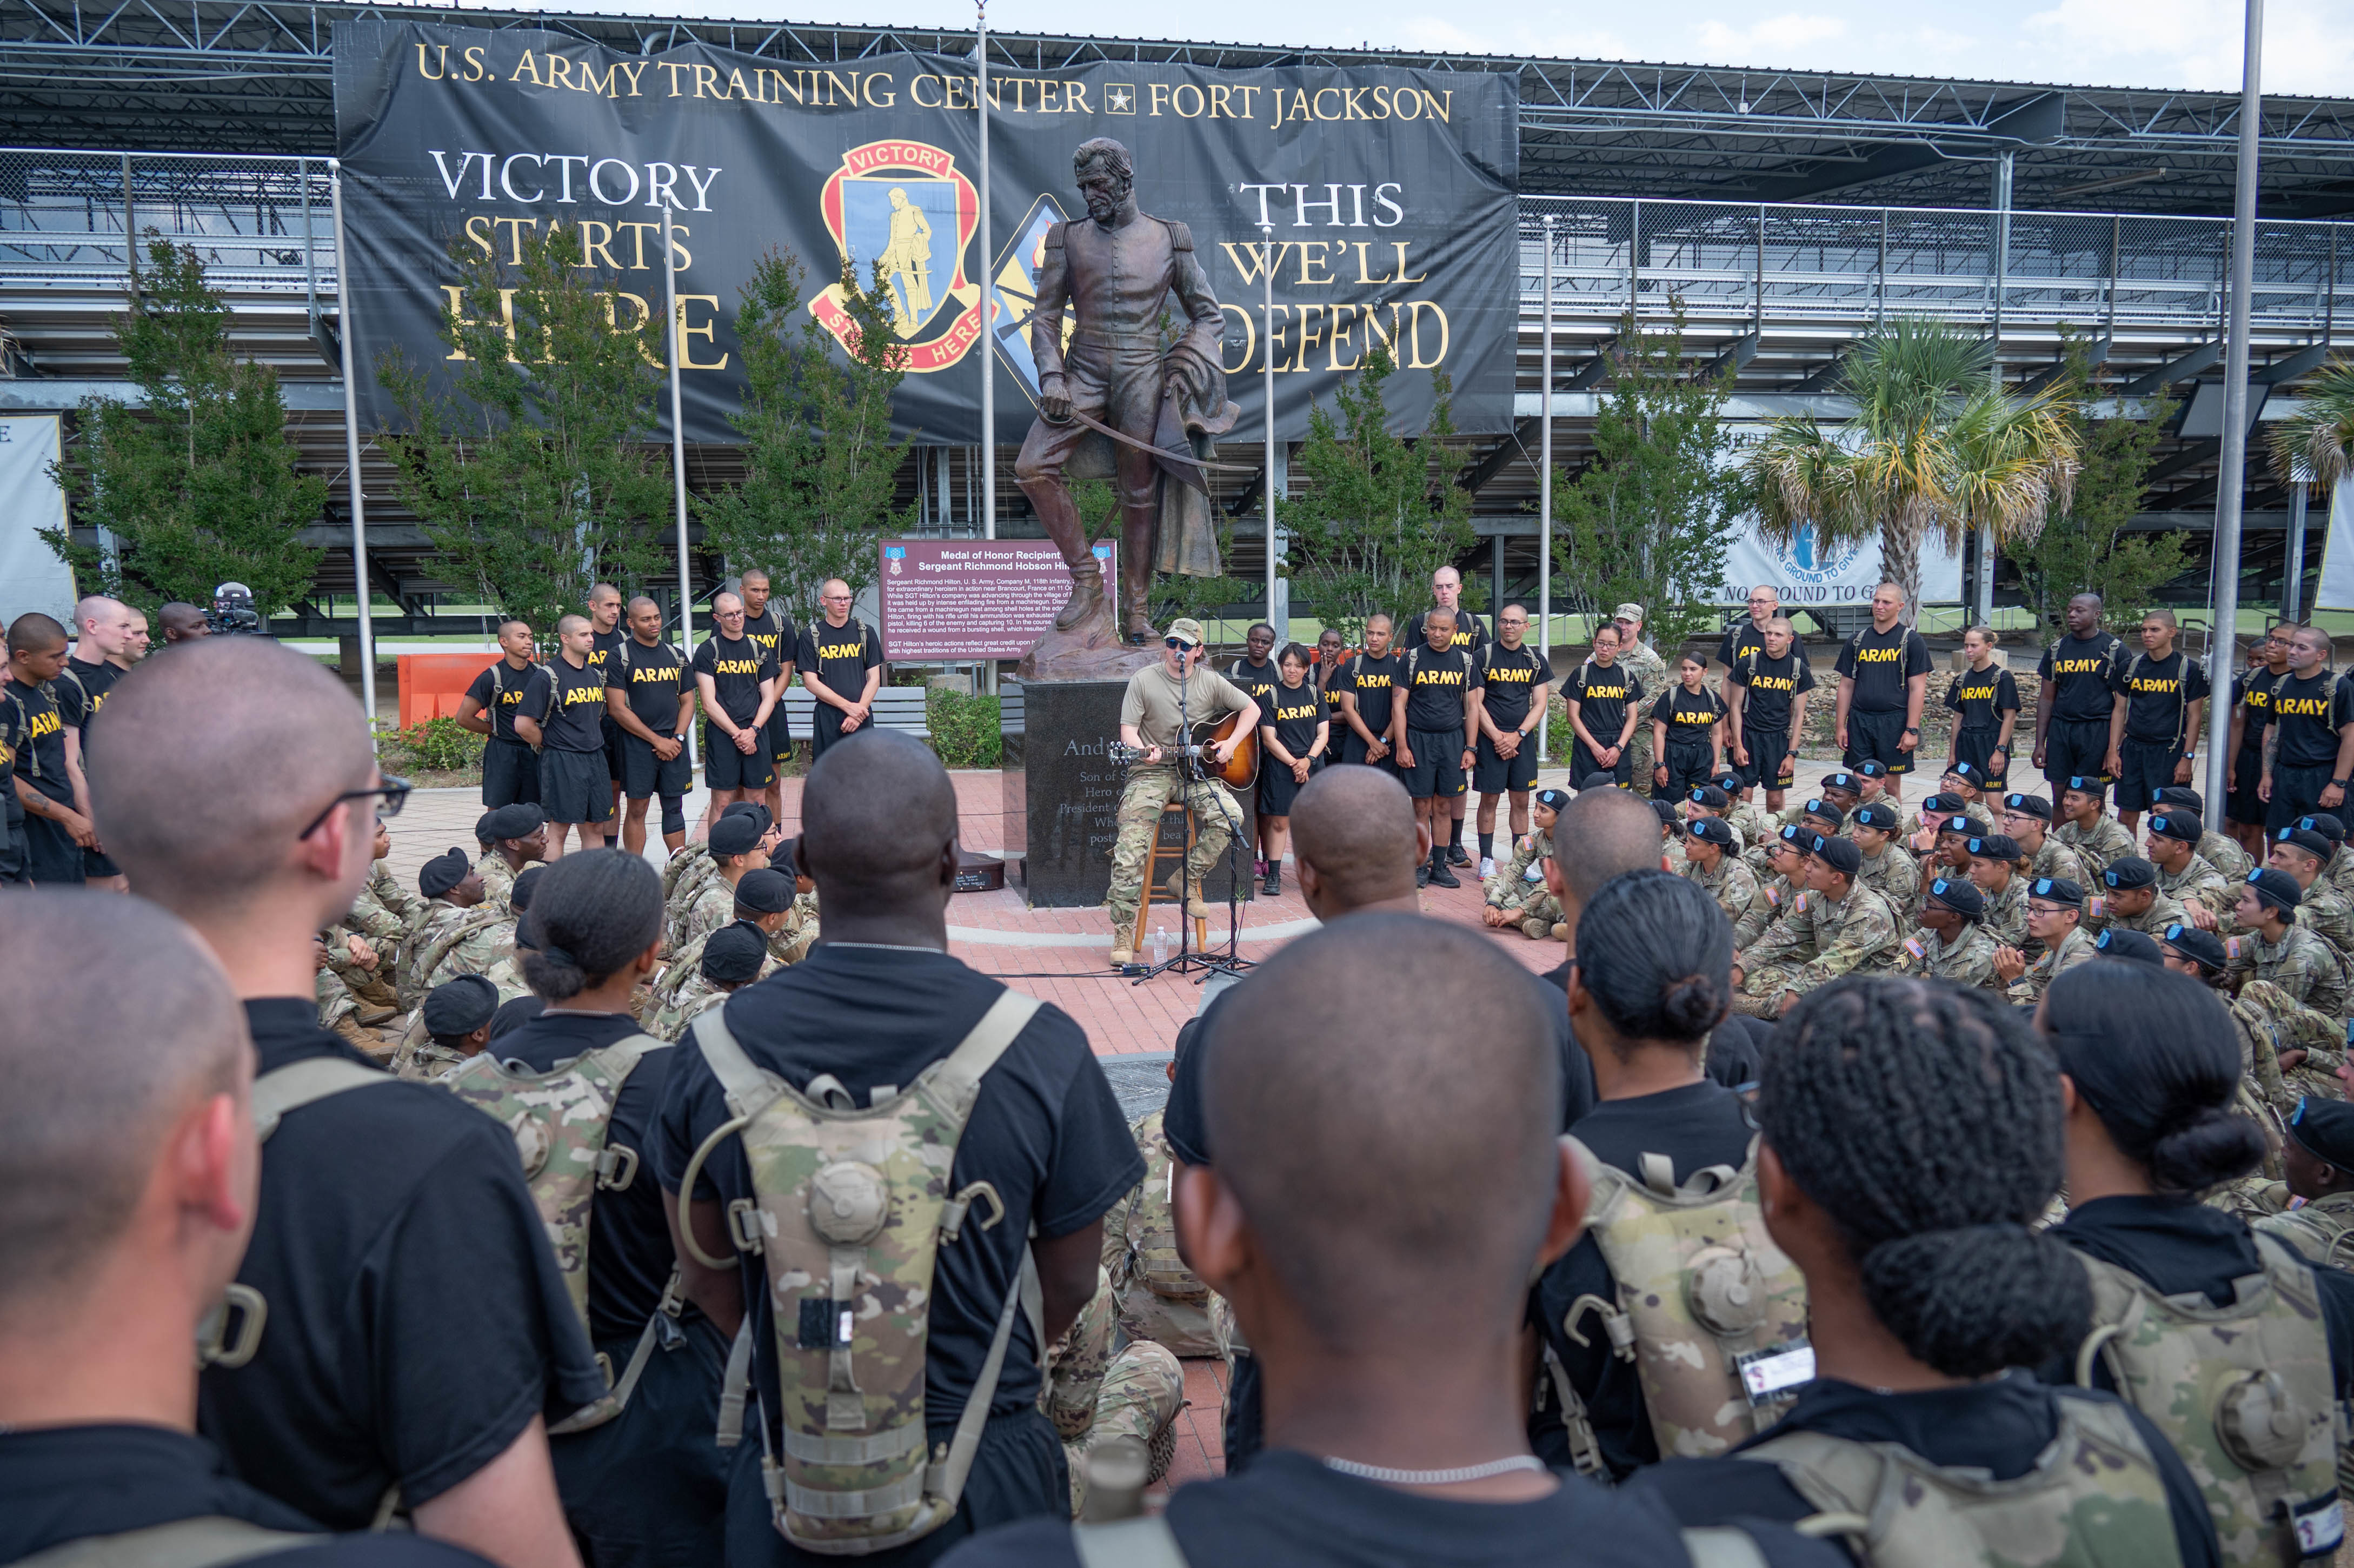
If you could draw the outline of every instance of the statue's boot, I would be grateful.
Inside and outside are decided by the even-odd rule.
[[[1150,644],[1159,640],[1151,621],[1150,599],[1153,575],[1154,538],[1158,521],[1151,508],[1124,509],[1120,569],[1120,617],[1123,634],[1131,644]]]
[[[1055,630],[1066,633],[1079,631],[1095,620],[1109,620],[1109,608],[1104,596],[1102,565],[1090,556],[1086,565],[1070,567],[1073,583],[1070,598],[1054,620]]]

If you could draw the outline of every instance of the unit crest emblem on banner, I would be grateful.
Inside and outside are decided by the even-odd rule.
[[[880,274],[896,335],[907,349],[907,371],[919,375],[957,366],[981,336],[981,289],[964,273],[963,261],[979,224],[979,194],[948,151],[919,142],[892,138],[849,149],[821,191],[822,220],[862,283]],[[811,313],[848,350],[855,335],[855,323],[844,307],[843,284],[836,281],[810,302]]]

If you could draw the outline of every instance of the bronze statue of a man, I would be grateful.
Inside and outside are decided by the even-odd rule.
[[[1219,347],[1224,320],[1186,224],[1140,214],[1134,196],[1131,155],[1119,142],[1098,137],[1080,144],[1074,155],[1076,182],[1087,207],[1087,220],[1056,224],[1047,232],[1030,336],[1043,405],[1017,459],[1016,477],[1073,573],[1072,596],[1024,666],[1029,679],[1125,672],[1120,633],[1132,644],[1153,641],[1147,599],[1155,568],[1213,577],[1220,570],[1199,458],[1208,457],[1210,439],[1232,428],[1239,410],[1226,399]],[[1084,443],[1112,448],[1121,515],[1120,628],[1114,629],[1100,574],[1064,475]],[[1138,445],[1109,442],[1074,415],[1085,415]],[[1174,295],[1176,336],[1165,343],[1166,302]],[[1066,347],[1065,312],[1076,316]]]

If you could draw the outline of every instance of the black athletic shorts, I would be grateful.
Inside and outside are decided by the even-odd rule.
[[[779,767],[790,760],[792,752],[790,716],[784,698],[779,696],[763,729],[764,740],[773,762]]]
[[[2268,837],[2293,824],[2299,817],[2320,810],[2319,797],[2332,779],[2334,763],[2307,767],[2285,767],[2275,763],[2272,777],[2272,790],[2264,822]]]
[[[1340,760],[1344,763],[1373,766],[1395,775],[1397,771],[1394,766],[1393,753],[1385,752],[1380,761],[1369,763],[1367,759],[1369,746],[1352,730],[1341,735],[1340,742]]]
[[[706,786],[715,790],[765,790],[774,776],[774,762],[765,743],[757,743],[749,756],[739,751],[732,737],[706,720],[704,757]]]
[[[2055,806],[2069,777],[2098,777],[2105,785],[2114,782],[2105,767],[2110,728],[2109,721],[2062,721],[2054,719],[2045,736],[2042,770],[2049,784]]]
[[[1778,726],[1760,733],[1743,732],[1743,744],[1750,756],[1750,761],[1737,767],[1745,787],[1763,786],[1770,791],[1785,791],[1794,784],[1796,754],[1790,747],[1787,729]]]
[[[815,703],[812,709],[811,739],[811,761],[845,737],[841,727],[845,717],[842,711],[823,703]],[[850,732],[852,737],[864,734],[873,723],[872,713],[857,730]]]
[[[1979,782],[1983,791],[1999,790],[2007,783],[2008,758],[1999,772],[1991,761],[2000,733],[1998,726],[1978,728],[1960,728],[1955,732],[1952,760],[1967,763],[1982,775]]]
[[[1655,766],[1663,765],[1668,773],[1665,799],[1685,800],[1691,789],[1711,783],[1716,773],[1712,748],[1706,742],[1680,742],[1671,736],[1663,756],[1655,758]]]
[[[546,748],[538,757],[541,803],[550,823],[601,824],[612,818],[611,783],[599,752]]]
[[[2121,740],[2119,747],[2121,770],[2115,781],[2115,802],[2120,810],[2146,811],[2155,804],[2156,790],[2174,785],[2174,773],[2182,753],[2171,744],[2139,741],[2127,736]]]
[[[0,885],[20,885],[25,881],[26,864],[26,842],[21,814],[0,819]],[[16,804],[12,799],[8,803],[13,806]]]
[[[1619,788],[1631,788],[1633,779],[1633,748],[1631,744],[1621,748],[1618,759],[1615,766],[1607,768],[1599,764],[1581,739],[1573,743],[1571,782],[1573,787],[1580,786],[1586,778],[1596,773],[1606,772],[1612,774]]]
[[[1460,795],[1465,785],[1461,759],[1464,735],[1460,727],[1444,732],[1428,732],[1408,728],[1407,747],[1414,757],[1414,766],[1399,768],[1399,776],[1414,800]]]
[[[489,810],[514,803],[539,803],[538,757],[527,744],[494,737],[488,743],[483,757],[482,804]]]
[[[54,887],[79,887],[84,883],[82,851],[64,827],[48,818],[27,815],[23,824],[25,839],[25,879],[38,886]]]
[[[2226,817],[2229,821],[2249,825],[2260,824],[2265,821],[2268,808],[2258,792],[2264,767],[2261,748],[2243,747],[2237,754],[2233,763],[2233,770],[2227,781]]]
[[[1900,709],[1879,713],[1850,712],[1847,718],[1848,743],[1843,755],[1843,766],[1852,769],[1869,759],[1882,762],[1891,776],[1901,776],[1914,770],[1919,736],[1915,735],[1915,750],[1902,749],[1901,741],[1907,726],[1905,710]]]
[[[692,765],[683,743],[677,756],[666,761],[658,758],[652,743],[624,730],[621,739],[623,761],[623,792],[627,799],[642,800],[652,796],[680,797],[693,789]]]
[[[1476,741],[1473,790],[1482,795],[1527,792],[1534,787],[1538,770],[1537,741],[1533,734],[1522,737],[1515,756],[1509,759],[1499,757],[1490,737],[1483,734]]]
[[[623,776],[620,740],[625,733],[608,712],[599,718],[604,754],[607,761],[609,782],[619,782]]]
[[[1291,769],[1269,757],[1262,759],[1256,789],[1256,807],[1259,815],[1267,817],[1288,817],[1297,795],[1304,786],[1296,781]]]
[[[81,852],[82,874],[86,879],[110,877],[122,874],[121,867],[101,850],[84,848]]]

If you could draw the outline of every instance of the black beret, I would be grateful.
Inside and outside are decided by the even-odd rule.
[[[1796,824],[1788,824],[1780,829],[1778,835],[1781,841],[1793,846],[1802,853],[1807,852],[1815,835],[1808,831]]]
[[[2285,872],[2271,867],[2259,867],[2250,872],[2245,878],[2246,885],[2254,890],[2261,901],[2292,912],[2301,905],[2301,891],[2294,878]]]
[[[1860,793],[1860,782],[1854,774],[1844,770],[1838,770],[1825,776],[1820,779],[1820,787],[1825,789],[1836,789],[1850,793]]]
[[[1673,802],[1663,799],[1650,798],[1647,802],[1663,824],[1674,824],[1678,821]]]
[[[2203,813],[2203,799],[2196,789],[2187,786],[2165,786],[2155,791],[2155,799],[2160,805],[2179,805],[2194,815]]]
[[[1975,857],[2013,863],[2020,858],[2020,848],[2014,840],[2004,834],[1984,834],[1971,837],[1967,842],[1968,852]]]
[[[2064,780],[2064,789],[2097,797],[2105,797],[2105,785],[2099,776],[2072,776]]]
[[[460,848],[452,847],[442,855],[428,860],[419,873],[419,892],[427,898],[440,897],[458,886],[472,871],[472,862]]]
[[[2316,1158],[2339,1170],[2354,1172],[2354,1104],[2334,1099],[2307,1097],[2302,1099],[2287,1123],[2290,1136]]]
[[[723,816],[709,831],[710,853],[716,857],[735,856],[750,853],[758,847],[764,834],[757,821],[748,816]]]
[[[518,1028],[541,1013],[546,1005],[545,999],[534,994],[527,994],[511,1000],[501,1005],[491,1022],[489,1038],[494,1041]]]
[[[2328,813],[2316,813],[2299,819],[2295,825],[2299,829],[2317,834],[2333,845],[2343,842],[2348,835],[2343,821],[2338,816]]]
[[[535,864],[527,867],[516,876],[511,887],[508,900],[510,907],[520,916],[528,910],[535,891],[536,883],[548,870],[545,865]]]
[[[1819,798],[1813,798],[1807,801],[1802,810],[1802,815],[1814,817],[1829,823],[1835,830],[1845,822],[1845,815],[1842,809],[1832,803]]]
[[[1955,813],[1939,830],[1940,834],[1952,833],[1967,838],[1994,836],[1991,826],[1978,817],[1965,813]]]
[[[1614,773],[1597,771],[1585,776],[1577,785],[1578,792],[1583,793],[1592,790],[1617,788],[1618,782]]]
[[[790,908],[795,892],[794,879],[782,872],[767,867],[748,872],[736,885],[736,904],[738,909],[748,909],[759,914],[778,913]]]
[[[1729,823],[1721,819],[1710,817],[1693,820],[1687,827],[1687,835],[1691,838],[1729,849],[1735,842],[1735,833]]]
[[[2229,958],[2222,940],[2212,933],[2187,924],[2174,924],[2168,927],[2164,933],[2164,942],[2180,957],[2194,961],[2211,972],[2221,973],[2227,968]]]
[[[437,1037],[467,1035],[489,1023],[500,1006],[497,986],[482,975],[462,975],[434,988],[424,1000],[420,1018],[428,1033]]]
[[[1572,796],[1570,792],[1560,789],[1547,788],[1536,791],[1533,798],[1535,802],[1557,813],[1570,802]]]
[[[2137,961],[2162,968],[2163,953],[2157,942],[2144,933],[2121,927],[2113,927],[2103,931],[2095,944],[2096,948],[2105,957]]]
[[[1731,801],[1727,792],[1713,786],[1701,786],[1693,789],[1687,797],[1691,803],[1721,811],[1729,808]]]
[[[1729,768],[1717,775],[1713,780],[1715,786],[1726,791],[1729,797],[1746,787],[1739,772]]]
[[[740,800],[731,803],[719,813],[722,819],[740,815],[766,815],[766,807],[758,801]]]
[[[496,813],[495,810],[482,813],[478,818],[474,827],[474,836],[477,842],[486,847],[495,842],[492,830],[492,825]]]
[[[541,829],[547,820],[542,808],[536,804],[515,802],[500,808],[487,814],[481,826],[481,832],[493,842],[525,838]]]
[[[1859,806],[1851,819],[1855,825],[1893,832],[1900,825],[1901,820],[1893,806],[1881,802],[1872,802]]]
[[[757,927],[738,921],[716,930],[705,941],[700,966],[704,979],[721,983],[743,983],[757,979],[766,953],[766,939]]]
[[[1966,760],[1956,760],[1944,770],[1944,777],[1957,778],[1975,786],[1983,777],[1982,770],[1973,764]]]
[[[2014,792],[2005,796],[2002,804],[2005,810],[2020,813],[2048,822],[2052,815],[2051,802],[2041,795]]]
[[[1958,795],[1946,792],[1931,794],[1924,802],[1923,810],[1950,815],[1964,811],[1969,803]]]
[[[1984,895],[1975,885],[1963,878],[1937,878],[1931,885],[1926,895],[1928,899],[1942,905],[1955,913],[1971,920],[1981,919],[1984,910]]]
[[[2029,886],[2029,895],[2066,906],[2082,907],[2084,895],[2080,884],[2066,878],[2037,878]]]
[[[1836,871],[1851,878],[1861,871],[1861,851],[1851,840],[1818,834],[1811,841],[1810,851],[1813,856]]]
[[[2114,890],[2134,890],[2156,885],[2157,871],[2151,863],[2138,856],[2126,855],[2111,862],[2102,873],[2102,878],[2106,886]]]
[[[1855,772],[1864,779],[1887,777],[1888,772],[1886,765],[1877,759],[1867,759],[1858,765]]]
[[[2306,852],[2317,861],[2326,863],[2333,853],[2334,847],[2328,839],[2319,833],[2294,826],[2283,827],[2274,836],[2274,842],[2293,845]]]
[[[2155,836],[2163,836],[2178,842],[2195,845],[2202,840],[2204,829],[2200,819],[2183,810],[2171,810],[2166,813],[2151,816],[2148,821],[2149,831]]]

